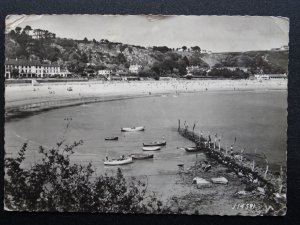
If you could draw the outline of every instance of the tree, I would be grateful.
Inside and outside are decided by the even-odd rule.
[[[89,62],[87,54],[83,52],[81,55],[80,60],[80,61],[84,63],[88,63]]]
[[[123,53],[119,53],[117,56],[117,63],[120,64],[125,64],[123,63],[127,62],[127,60]]]
[[[185,46],[182,47],[183,51],[184,51],[188,48]]]
[[[13,69],[11,72],[11,77],[14,78],[18,78],[19,76],[19,70],[17,69]]]
[[[22,28],[20,27],[16,27],[15,30],[16,33],[19,34],[21,33]]]
[[[83,41],[84,43],[88,43],[88,39],[85,37]]]
[[[5,158],[6,177],[4,181],[5,191],[5,206],[9,209],[23,211],[50,211],[73,212],[99,212],[130,213],[159,213],[163,212],[162,203],[153,195],[146,195],[146,184],[134,179],[128,183],[119,168],[115,176],[102,175],[97,177],[91,163],[85,166],[71,163],[70,157],[74,153],[74,149],[83,143],[82,141],[76,142],[70,145],[63,146],[63,141],[56,144],[56,146],[48,150],[42,147],[38,148],[42,158],[31,167],[25,168],[22,164],[26,157],[27,144],[25,143],[20,150],[16,158]]]
[[[196,52],[200,52],[201,50],[199,46],[195,46],[190,48],[192,49],[192,50]]]
[[[120,45],[119,47],[119,51],[122,53],[127,47],[126,45]]]
[[[30,30],[31,32],[32,28],[31,27],[27,25],[23,30],[24,33],[28,35],[29,33]]]

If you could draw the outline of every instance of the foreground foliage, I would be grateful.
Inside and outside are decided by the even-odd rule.
[[[16,158],[5,158],[5,165],[6,172],[5,181],[5,205],[9,210],[28,211],[64,211],[87,212],[104,212],[127,213],[163,213],[162,204],[154,195],[146,195],[146,185],[143,183],[134,179],[128,183],[119,168],[115,176],[108,176],[106,175],[96,176],[95,172],[91,163],[86,166],[71,163],[70,157],[74,152],[74,148],[82,144],[82,141],[69,145],[62,146],[63,142],[57,143],[56,147],[49,150],[40,147],[41,159],[28,169],[24,165],[25,155],[27,147],[26,142],[21,149]]]

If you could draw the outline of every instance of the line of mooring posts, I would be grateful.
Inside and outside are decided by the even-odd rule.
[[[274,179],[268,170],[268,163],[265,170],[262,169],[255,165],[254,161],[252,162],[244,157],[243,158],[243,153],[244,149],[241,150],[240,154],[236,155],[239,157],[234,157],[232,146],[231,144],[231,151],[229,155],[227,145],[225,149],[220,146],[221,138],[215,138],[214,142],[212,142],[203,137],[202,132],[200,132],[198,136],[194,131],[195,126],[193,127],[193,131],[188,130],[188,126],[185,121],[183,129],[180,125],[180,120],[178,120],[178,131],[180,135],[186,138],[195,143],[196,147],[199,151],[203,151],[207,156],[216,160],[227,167],[231,169],[239,176],[241,176],[247,179],[252,183],[256,183],[256,185],[265,189],[265,194],[269,195],[277,192],[277,186],[279,185],[273,183]],[[245,165],[248,164],[248,166]]]

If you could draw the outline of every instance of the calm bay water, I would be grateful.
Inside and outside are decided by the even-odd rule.
[[[163,136],[167,141],[167,146],[160,151],[154,153],[154,159],[137,161],[130,165],[122,166],[124,173],[128,175],[139,176],[147,175],[150,179],[149,183],[162,191],[168,192],[168,186],[174,182],[174,177],[178,169],[177,164],[184,163],[187,167],[193,165],[197,155],[188,154],[176,147],[193,146],[191,142],[178,135],[177,131],[178,119],[181,119],[181,125],[185,120],[191,129],[196,120],[196,131],[202,130],[205,136],[210,134],[213,139],[215,133],[222,137],[222,146],[229,145],[237,138],[236,149],[246,148],[245,152],[252,155],[255,151],[259,156],[264,153],[274,168],[286,164],[287,91],[260,91],[256,92],[206,92],[191,94],[180,94],[177,98],[170,94],[166,97],[152,97],[106,102],[88,105],[57,109],[18,120],[12,121],[5,124],[5,145],[6,153],[15,154],[24,141],[29,140],[28,164],[38,159],[38,146],[43,145],[47,147],[53,146],[64,136],[67,144],[80,139],[84,141],[84,145],[79,147],[72,159],[78,163],[85,163],[92,161],[99,175],[105,172],[109,174],[116,169],[104,166],[102,161],[106,155],[112,158],[133,153],[142,153],[142,142],[161,140]],[[120,133],[120,127],[146,125],[146,132],[126,133]],[[104,141],[104,137],[119,136],[119,141]],[[204,154],[198,154],[197,157],[205,158]],[[69,122],[69,129],[64,129]],[[65,118],[72,118],[72,120],[65,120]]]

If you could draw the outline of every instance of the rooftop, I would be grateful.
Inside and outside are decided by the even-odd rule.
[[[55,63],[50,64],[44,63],[42,63],[38,60],[34,60],[18,59],[6,59],[5,62],[6,65],[10,65],[27,66],[44,66],[53,67],[57,67],[59,66]]]

